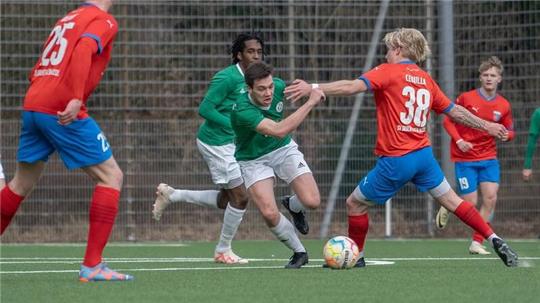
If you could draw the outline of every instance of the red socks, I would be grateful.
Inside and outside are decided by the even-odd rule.
[[[472,203],[466,201],[462,201],[456,209],[454,213],[457,217],[474,230],[481,236],[486,239],[493,234],[493,231],[489,224],[487,224],[476,209]]]
[[[359,248],[360,253],[363,251],[367,233],[369,228],[369,218],[367,213],[362,215],[348,216],[348,234],[351,239],[355,241]]]
[[[113,227],[116,215],[118,211],[118,205],[120,193],[118,190],[112,188],[100,186],[96,186],[92,198],[89,214],[89,219],[90,223],[88,235],[88,240],[83,265],[90,267],[93,267],[100,263],[102,259],[102,253],[107,243]]]
[[[485,239],[481,234],[475,231],[473,234],[472,240],[481,244],[482,244]],[[490,223],[491,222],[485,222],[491,227],[492,227]]]
[[[10,189],[7,184],[0,192],[0,215],[1,213],[0,224],[1,228],[0,231],[0,235],[2,235],[16,213],[20,205],[24,198],[23,196],[19,196]]]

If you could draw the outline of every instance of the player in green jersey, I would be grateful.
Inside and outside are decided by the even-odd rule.
[[[262,60],[264,43],[262,39],[253,33],[239,35],[235,40],[231,48],[232,64],[214,75],[207,92],[199,108],[199,113],[205,120],[199,129],[197,137],[197,147],[208,166],[211,174],[213,183],[219,186],[220,190],[207,190],[199,191],[175,189],[163,183],[157,186],[157,196],[153,210],[154,219],[159,220],[165,208],[172,202],[192,203],[206,207],[225,209],[223,224],[219,241],[215,249],[214,260],[219,263],[232,264],[246,264],[248,260],[240,257],[232,251],[231,243],[242,220],[248,201],[246,190],[239,166],[234,157],[235,148],[234,139],[235,135],[231,126],[230,117],[232,107],[241,96],[247,93],[244,80],[244,72],[250,63]]]
[[[532,159],[536,148],[536,144],[540,133],[540,106],[534,112],[531,118],[529,131],[528,142],[525,155],[524,168],[522,172],[523,180],[527,182],[531,179],[532,175]]]
[[[308,262],[307,252],[296,233],[292,223],[279,212],[274,195],[275,175],[290,185],[295,194],[290,197],[286,197],[282,202],[292,215],[296,228],[305,235],[309,229],[304,213],[306,208],[314,209],[320,205],[320,194],[314,178],[302,154],[298,149],[298,145],[291,138],[290,133],[296,129],[312,109],[324,99],[324,95],[321,90],[314,89],[306,102],[293,113],[283,120],[284,89],[286,84],[281,79],[272,77],[272,67],[262,62],[258,62],[250,65],[245,73],[245,78],[248,89],[248,94],[239,99],[233,110],[231,117],[232,126],[236,135],[236,148],[235,156],[240,165],[250,199],[256,204],[272,233],[289,248],[295,252],[285,268],[299,268]]]

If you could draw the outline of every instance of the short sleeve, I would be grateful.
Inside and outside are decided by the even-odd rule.
[[[237,126],[244,127],[245,127],[252,130],[256,130],[257,127],[261,121],[265,118],[261,112],[255,108],[251,107],[246,107],[248,108],[240,109],[236,114],[236,122]]]
[[[446,113],[450,111],[454,106],[454,105],[450,100],[442,91],[438,85],[433,81],[433,87],[431,91],[433,100],[432,101],[432,108],[437,114]]]
[[[388,86],[390,77],[389,76],[389,65],[385,64],[381,64],[360,76],[359,79],[365,81],[366,85],[370,91],[375,91],[383,89]]]

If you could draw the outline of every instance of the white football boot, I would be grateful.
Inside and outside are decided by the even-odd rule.
[[[229,251],[221,252],[215,252],[214,257],[214,261],[217,263],[230,264],[246,264],[249,262],[248,259],[245,259],[235,254],[232,250],[227,250]]]
[[[154,204],[153,205],[153,211],[152,209],[153,218],[157,221],[159,221],[161,217],[163,212],[171,202],[170,197],[170,195],[174,192],[174,188],[171,187],[166,184],[162,183],[158,185],[156,193],[157,196]]]
[[[486,250],[486,247],[479,243],[475,241],[472,241],[469,247],[469,253],[472,254],[487,255],[491,254],[490,252]]]
[[[437,214],[435,219],[437,228],[440,229],[444,229],[446,226],[448,222],[450,216],[450,212],[445,208],[441,206]]]

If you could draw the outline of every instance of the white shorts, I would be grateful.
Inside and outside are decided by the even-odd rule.
[[[235,188],[243,183],[243,181],[240,168],[234,156],[234,154],[236,147],[234,143],[220,146],[207,145],[198,139],[196,140],[198,149],[205,161],[211,174],[213,183],[227,189]]]
[[[292,139],[289,144],[256,159],[245,161],[239,161],[240,166],[245,182],[246,189],[255,183],[259,181],[277,176],[288,184],[289,184],[297,177],[303,174],[312,173],[304,158],[304,156],[298,149],[298,145]]]

